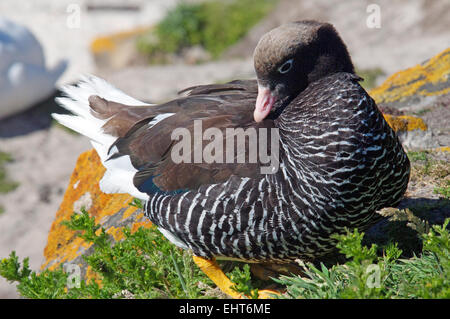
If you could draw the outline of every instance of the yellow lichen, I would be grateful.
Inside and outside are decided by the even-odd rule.
[[[128,209],[124,212],[122,220],[128,218],[134,213],[135,213],[138,208],[136,207],[130,206],[131,201],[132,202],[132,198],[129,202],[125,203],[125,206],[130,208]]]
[[[86,270],[86,283],[88,283],[88,284],[93,280],[98,284],[101,289],[102,285],[102,284],[100,276],[94,271],[93,270],[91,266],[88,266]]]
[[[387,114],[383,114],[384,117],[387,123],[391,126],[393,130],[397,132],[404,131],[410,131],[419,129],[424,131],[427,130],[427,126],[424,121],[420,118],[412,116],[407,115],[401,116],[396,116]]]
[[[79,194],[83,194],[87,192],[91,193],[92,204],[88,211],[91,216],[95,217],[96,222],[99,223],[107,217],[115,215],[125,208],[124,216],[130,216],[138,208],[123,204],[131,202],[133,198],[127,194],[104,194],[99,187],[99,182],[103,175],[105,170],[95,150],[91,150],[81,154],[78,160],[62,202],[56,215],[50,230],[47,243],[44,252],[45,261],[41,268],[55,269],[62,263],[72,261],[91,245],[80,238],[76,236],[75,232],[69,230],[61,224],[64,219],[68,221],[73,213],[73,204],[79,198]],[[108,230],[115,239],[121,239],[121,227],[115,228],[112,227]],[[151,224],[145,217],[141,222],[140,217],[138,224],[132,226],[132,230],[136,230],[138,225],[150,228]],[[72,187],[77,182],[77,188]]]
[[[112,226],[105,232],[108,234],[112,236],[116,242],[121,240],[124,239],[124,235],[121,229],[122,228],[117,228],[113,226]]]
[[[435,149],[435,151],[440,152],[450,152],[450,147],[448,146],[444,146],[446,147],[440,147]]]
[[[134,29],[130,30],[116,33],[109,35],[96,38],[91,44],[90,50],[94,55],[106,52],[112,51],[117,48],[118,44],[125,40],[134,38],[149,31],[149,27],[141,27]]]
[[[387,103],[401,101],[410,96],[417,95],[426,96],[441,95],[450,93],[450,86],[439,90],[428,90],[425,86],[430,85],[435,87],[440,83],[444,83],[448,81],[450,74],[450,48],[448,48],[425,63],[413,67],[396,73],[391,76],[380,86],[370,91],[370,95],[374,98],[377,103]]]

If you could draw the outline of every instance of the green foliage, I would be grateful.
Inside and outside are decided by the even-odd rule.
[[[450,298],[450,285],[449,234],[447,227],[450,220],[448,218],[442,226],[435,225],[427,232],[420,234],[423,244],[423,249],[420,256],[414,256],[409,259],[400,259],[402,252],[395,243],[383,247],[381,257],[376,254],[377,246],[373,245],[369,248],[362,245],[363,234],[356,230],[352,232],[348,231],[345,235],[335,236],[338,240],[338,248],[349,260],[343,264],[339,264],[328,268],[322,264],[318,267],[312,264],[304,265],[305,277],[295,276],[282,276],[274,281],[286,286],[287,292],[284,297],[291,298]],[[421,231],[420,226],[416,230]]]
[[[141,200],[137,198],[133,198],[132,202],[128,205],[135,207],[140,208],[138,209],[143,209],[143,205]]]
[[[17,188],[18,184],[18,183],[9,180],[6,174],[5,164],[13,161],[13,159],[11,155],[7,153],[0,151],[0,194],[2,193],[6,193],[12,191]],[[4,212],[4,208],[0,205],[0,215]]]
[[[196,298],[214,297],[212,283],[195,265],[190,254],[177,248],[165,239],[155,228],[140,228],[132,234],[129,228],[123,228],[124,239],[114,244],[111,238],[101,226],[95,223],[95,219],[82,209],[82,214],[73,214],[70,220],[62,223],[91,245],[90,253],[83,256],[84,263],[92,268],[96,280],[87,280],[81,279],[79,287],[69,287],[70,275],[62,266],[55,270],[44,270],[40,274],[30,270],[27,257],[21,263],[14,252],[0,262],[0,275],[9,281],[18,283],[17,288],[21,295],[27,298]],[[328,266],[324,264],[303,264],[304,274],[300,276],[282,276],[273,280],[287,289],[284,298],[450,298],[450,263],[449,250],[450,236],[448,231],[449,219],[442,225],[429,226],[406,209],[400,211],[387,210],[381,214],[394,222],[406,222],[409,228],[413,229],[421,240],[422,252],[408,259],[402,258],[402,251],[397,244],[391,241],[380,247],[374,244],[368,246],[364,245],[364,234],[354,230],[342,235],[336,235],[337,247],[346,259],[344,263]],[[243,267],[236,267],[227,275],[235,284],[233,289],[252,298],[258,298],[258,289],[262,285],[251,277],[249,265],[245,263]]]
[[[250,268],[248,264],[244,264],[242,269],[237,266],[230,273],[226,274],[235,285],[231,288],[239,293],[240,293],[250,297],[252,299],[257,299],[259,295],[257,287],[256,289],[252,282],[252,278],[250,272]]]
[[[369,90],[375,87],[376,85],[377,78],[384,75],[385,73],[379,68],[375,68],[371,69],[365,69],[357,70],[354,72],[364,79],[360,82],[363,87],[367,90]]]
[[[30,270],[28,257],[24,259],[21,264],[15,252],[13,251],[8,258],[3,259],[0,264],[0,275],[11,282],[18,282],[17,289],[21,295],[30,298],[46,299],[47,298],[56,298],[63,294],[64,294],[65,286],[67,278],[67,274],[60,269],[56,271],[49,271],[47,270],[38,275]]]
[[[93,245],[93,253],[83,257],[87,265],[91,266],[97,278],[101,280],[100,286],[94,279],[89,281],[81,280],[79,288],[67,288],[67,282],[69,275],[61,268],[55,271],[45,270],[38,274],[29,270],[27,258],[21,266],[15,253],[11,254],[9,258],[3,259],[0,265],[0,275],[11,281],[18,282],[18,290],[24,297],[31,298],[203,298],[206,289],[210,289],[211,282],[196,266],[188,253],[177,248],[165,239],[154,226],[149,229],[141,227],[134,234],[127,228],[122,229],[125,239],[114,244],[104,228],[95,223],[95,219],[84,212],[72,215],[70,221],[63,223],[66,227],[77,232],[77,235]]]
[[[70,221],[63,221],[62,224],[70,229],[78,232],[78,236],[86,241],[86,242],[95,244],[99,249],[103,249],[109,246],[108,240],[108,236],[104,228],[99,225],[95,223],[95,217],[89,217],[89,215],[83,208],[81,214],[75,213],[71,215]],[[98,230],[100,230],[100,234],[97,234]]]
[[[362,245],[362,241],[364,234],[359,232],[355,229],[353,233],[349,232],[345,235],[334,236],[340,241],[336,245],[340,252],[348,258],[353,259],[349,262],[356,264],[360,264],[366,261],[370,263],[377,257],[376,250],[376,245],[372,244],[370,248]]]
[[[16,255],[15,251],[12,251],[8,259],[3,259],[1,262],[0,274],[9,280],[14,281],[18,281],[29,276],[31,272],[29,269],[29,258],[25,258],[23,261],[23,265],[22,267]]]
[[[417,187],[426,187],[432,189],[434,193],[440,195],[441,199],[437,201],[435,206],[441,206],[445,207],[448,206],[450,197],[450,182],[449,178],[450,174],[450,165],[447,156],[438,156],[439,152],[423,151],[411,151],[407,153],[412,164],[411,168],[410,185]],[[418,210],[423,211],[423,213],[429,213],[429,211],[434,209],[434,207],[412,207],[410,208],[416,212]]]
[[[436,187],[434,188],[434,192],[435,194],[439,194],[443,196],[444,198],[449,199],[450,199],[450,180],[447,180],[446,183],[446,185],[441,187]]]
[[[155,31],[150,34],[139,39],[138,44],[138,49],[142,52],[149,55],[151,59],[157,62],[164,62],[157,58],[167,53],[180,53],[183,49],[197,45],[199,45],[206,49],[213,57],[218,57],[226,48],[235,43],[247,33],[249,29],[253,26],[271,10],[276,2],[276,0],[232,0],[228,1],[209,1],[198,3],[180,3],[172,10],[167,15],[156,27]]]
[[[428,152],[426,151],[411,151],[407,153],[408,157],[411,162],[422,161],[427,161],[428,159]]]
[[[18,184],[9,180],[6,175],[6,173],[5,164],[13,161],[13,159],[11,155],[7,153],[0,151],[0,193],[6,193],[12,191],[16,188],[17,188]]]

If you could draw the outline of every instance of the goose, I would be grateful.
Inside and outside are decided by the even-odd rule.
[[[268,32],[261,38],[254,51],[255,80],[237,80],[223,84],[198,85],[184,90],[184,95],[162,104],[148,105],[126,95],[98,77],[87,77],[76,86],[64,87],[65,96],[58,99],[60,105],[74,114],[70,115],[54,114],[54,118],[64,125],[90,138],[107,170],[99,185],[104,193],[128,193],[145,201],[144,213],[172,243],[193,252],[195,263],[228,294],[235,296],[229,281],[214,261],[222,259],[237,260],[253,263],[267,262],[284,263],[297,259],[314,260],[325,256],[334,250],[336,242],[332,234],[341,234],[348,228],[366,229],[381,219],[377,210],[398,205],[408,186],[410,163],[395,133],[384,119],[375,102],[360,85],[347,49],[334,27],[329,23],[307,20],[284,24]],[[224,160],[223,144],[235,138],[226,134],[230,129],[248,133],[241,147],[230,149],[229,160]],[[267,169],[267,158],[250,159],[250,152],[256,143],[276,155],[276,163]],[[216,160],[195,160],[196,153],[209,149]],[[200,123],[203,135],[194,134]],[[182,137],[190,136],[185,143],[180,146]],[[252,139],[247,129],[257,133]],[[176,157],[184,150],[181,161]]]

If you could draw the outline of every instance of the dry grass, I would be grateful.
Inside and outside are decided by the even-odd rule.
[[[429,198],[445,197],[445,190],[449,188],[450,180],[450,153],[446,152],[422,151],[418,152],[410,152],[408,153],[411,163],[411,172],[410,181],[407,194],[408,197],[431,197]],[[435,190],[443,190],[440,192]]]

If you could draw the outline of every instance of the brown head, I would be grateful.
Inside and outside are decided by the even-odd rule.
[[[265,34],[260,40],[254,51],[254,64],[258,82],[258,95],[254,115],[255,121],[260,122],[272,112],[294,98],[311,83],[325,76],[338,72],[354,73],[353,65],[345,45],[332,25],[315,21],[299,21],[282,25]]]

